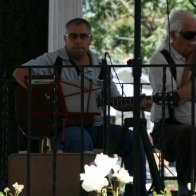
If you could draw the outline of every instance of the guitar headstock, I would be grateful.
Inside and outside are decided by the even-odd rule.
[[[180,98],[177,92],[175,91],[171,92],[163,93],[157,93],[154,95],[153,96],[153,102],[157,104],[158,105],[162,105],[164,103],[167,105],[174,105],[174,106],[178,105],[178,104],[180,100]]]

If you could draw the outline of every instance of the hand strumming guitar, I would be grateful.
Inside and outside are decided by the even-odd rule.
[[[22,67],[20,68],[18,68],[14,70],[13,75],[13,76],[18,83],[23,87],[27,89],[27,82],[25,76],[28,76],[29,75],[29,71],[28,68]],[[32,69],[32,74],[34,73]]]

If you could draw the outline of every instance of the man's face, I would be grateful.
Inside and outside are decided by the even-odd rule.
[[[76,25],[78,24],[71,24],[67,33],[64,37],[64,38],[68,52],[71,58],[74,59],[80,59],[84,57],[87,53],[92,40],[92,36],[91,36],[89,31],[86,25],[84,24]]]
[[[193,50],[196,47],[193,42],[196,42],[196,20],[194,19],[189,19],[185,21],[184,20],[181,31],[179,32],[173,31],[172,30],[171,35],[173,42],[173,46],[180,54],[186,58]]]

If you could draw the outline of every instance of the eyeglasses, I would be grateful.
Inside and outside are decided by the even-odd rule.
[[[196,35],[196,31],[191,31],[183,32],[181,31],[179,32],[182,37],[187,40],[191,40],[189,41],[193,40]]]
[[[76,40],[78,37],[82,40],[86,40],[90,37],[92,36],[89,34],[83,33],[79,34],[75,33],[68,33],[70,34],[66,34],[66,36],[73,40]]]

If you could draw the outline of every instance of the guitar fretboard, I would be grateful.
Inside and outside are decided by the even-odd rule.
[[[129,104],[133,104],[134,102],[134,97],[114,97],[110,99],[110,103],[108,104],[114,105]],[[140,100],[147,99],[152,100],[152,96],[140,95]],[[103,99],[99,99],[98,101],[98,105],[103,105],[104,101]]]

